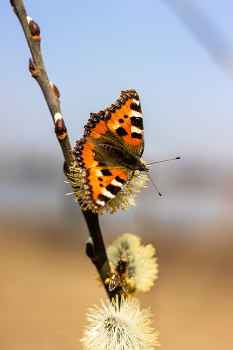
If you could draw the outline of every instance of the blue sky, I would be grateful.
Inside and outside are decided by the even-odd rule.
[[[145,123],[145,154],[150,161],[179,155],[190,158],[197,157],[232,159],[233,140],[232,136],[233,122],[233,82],[181,19],[170,5],[171,1],[51,1],[24,1],[27,12],[40,26],[42,40],[41,44],[43,57],[50,80],[56,84],[61,94],[61,106],[72,144],[81,137],[90,112],[96,112],[107,107],[119,97],[121,90],[134,88],[140,95]],[[0,98],[4,129],[0,142],[3,146],[7,144],[9,148],[22,147],[53,149],[57,147],[51,118],[39,87],[28,71],[28,60],[31,56],[19,23],[8,1],[1,3],[1,53],[0,61],[2,69],[0,86],[1,92]],[[232,21],[233,7],[230,1],[208,1],[202,3],[191,2],[206,19],[221,29],[222,36],[231,46],[233,27]],[[40,129],[38,125],[43,126],[43,142],[41,143]]]
[[[204,220],[210,221],[227,212],[231,218],[232,199],[227,197],[231,181],[225,176],[231,176],[233,155],[233,79],[229,73],[233,60],[230,55],[233,51],[233,6],[231,1],[207,0],[203,2],[178,0],[110,1],[44,1],[24,0],[27,12],[40,26],[42,39],[41,44],[43,57],[49,78],[60,90],[61,107],[72,146],[82,137],[84,127],[91,112],[96,112],[107,107],[119,98],[121,90],[135,89],[140,96],[145,125],[145,144],[144,159],[148,162],[180,156],[182,160],[152,167],[149,173],[164,197],[161,201],[149,183],[149,190],[140,196],[138,204],[154,217],[155,210],[158,218],[165,221]],[[32,78],[28,68],[30,53],[21,26],[8,1],[3,1],[0,6],[1,53],[0,58],[1,69],[0,96],[2,131],[0,140],[1,156],[1,207],[17,208],[24,204],[28,209],[45,202],[56,213],[61,202],[65,206],[74,202],[63,195],[70,191],[61,171],[63,157],[54,133],[54,126],[42,93],[36,81]],[[123,212],[122,217],[135,219],[136,209],[131,208],[130,214]],[[224,63],[228,59],[228,70]],[[118,214],[113,220],[119,220]],[[50,169],[48,162],[54,167]]]

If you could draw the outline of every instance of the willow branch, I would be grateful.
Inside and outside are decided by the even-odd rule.
[[[9,0],[20,22],[33,58],[29,60],[29,69],[32,75],[40,86],[45,98],[55,126],[55,132],[63,153],[65,161],[65,172],[67,172],[73,160],[70,151],[71,151],[71,147],[67,131],[61,111],[60,107],[59,92],[55,85],[49,81],[43,60],[40,46],[41,40],[39,27],[27,14],[22,0]],[[100,275],[103,282],[109,277],[110,268],[99,224],[99,219],[98,214],[94,214],[88,210],[86,211],[82,211],[86,221],[89,231],[94,243],[94,257],[92,257],[92,261],[95,265]],[[109,297],[112,298],[115,293],[110,293],[107,287],[105,286]]]

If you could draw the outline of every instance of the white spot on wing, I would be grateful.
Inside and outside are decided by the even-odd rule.
[[[117,129],[121,126],[119,122],[116,120],[114,124],[113,123],[112,127],[115,131]]]
[[[130,114],[130,117],[137,117],[142,118],[142,114],[143,113],[132,110]]]
[[[108,191],[105,189],[103,189],[102,194],[107,197],[109,198],[113,198],[116,196],[114,195],[109,191]]]
[[[132,126],[131,128],[131,132],[140,133],[142,132],[142,130],[135,126]]]
[[[141,103],[137,100],[133,99],[133,102],[138,105]]]
[[[95,170],[96,172],[95,176],[102,177],[102,172],[99,170],[97,169]],[[97,162],[96,163],[97,165]]]
[[[101,206],[104,206],[106,203],[103,201],[98,200],[96,203],[97,204]]]
[[[116,181],[116,179],[115,179],[111,181],[111,184],[118,187],[122,187],[124,185],[120,182]]]

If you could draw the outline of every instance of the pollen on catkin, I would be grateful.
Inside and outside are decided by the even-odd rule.
[[[160,345],[157,339],[159,332],[155,332],[154,328],[149,327],[152,322],[150,309],[144,309],[140,310],[139,300],[134,298],[118,298],[118,294],[115,300],[107,301],[107,307],[101,299],[102,308],[94,305],[94,308],[88,309],[87,319],[90,323],[84,331],[84,335],[81,340],[86,350],[133,350],[152,350],[156,346]]]
[[[111,273],[113,276],[117,263],[122,260],[126,262],[128,271],[127,274],[127,278],[129,282],[129,294],[133,294],[137,292],[144,292],[149,291],[154,284],[154,282],[158,277],[158,268],[157,259],[155,256],[156,251],[152,244],[145,245],[141,245],[141,239],[137,236],[129,233],[125,233],[110,244],[106,249],[110,267],[111,269]]]

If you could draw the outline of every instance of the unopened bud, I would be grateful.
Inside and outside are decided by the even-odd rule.
[[[96,255],[94,247],[93,241],[90,235],[87,236],[86,245],[86,253],[89,258],[91,258],[92,262],[96,257]]]
[[[86,243],[86,253],[88,257],[92,259],[92,260],[96,258],[95,249],[94,251],[94,246],[92,244],[88,243]]]
[[[57,135],[61,135],[67,131],[67,128],[66,130],[65,124],[63,119],[58,119],[55,124],[55,132]]]
[[[54,94],[55,95],[58,100],[60,96],[60,93],[57,87],[56,87],[51,81],[50,84],[53,90]]]
[[[14,0],[10,0],[10,3],[13,8],[14,6]]]
[[[27,16],[27,20],[29,25],[29,28],[31,32],[32,36],[39,36],[40,34],[40,29],[36,22],[33,21],[31,17]]]
[[[31,73],[36,70],[35,64],[33,60],[29,58],[29,70]]]

